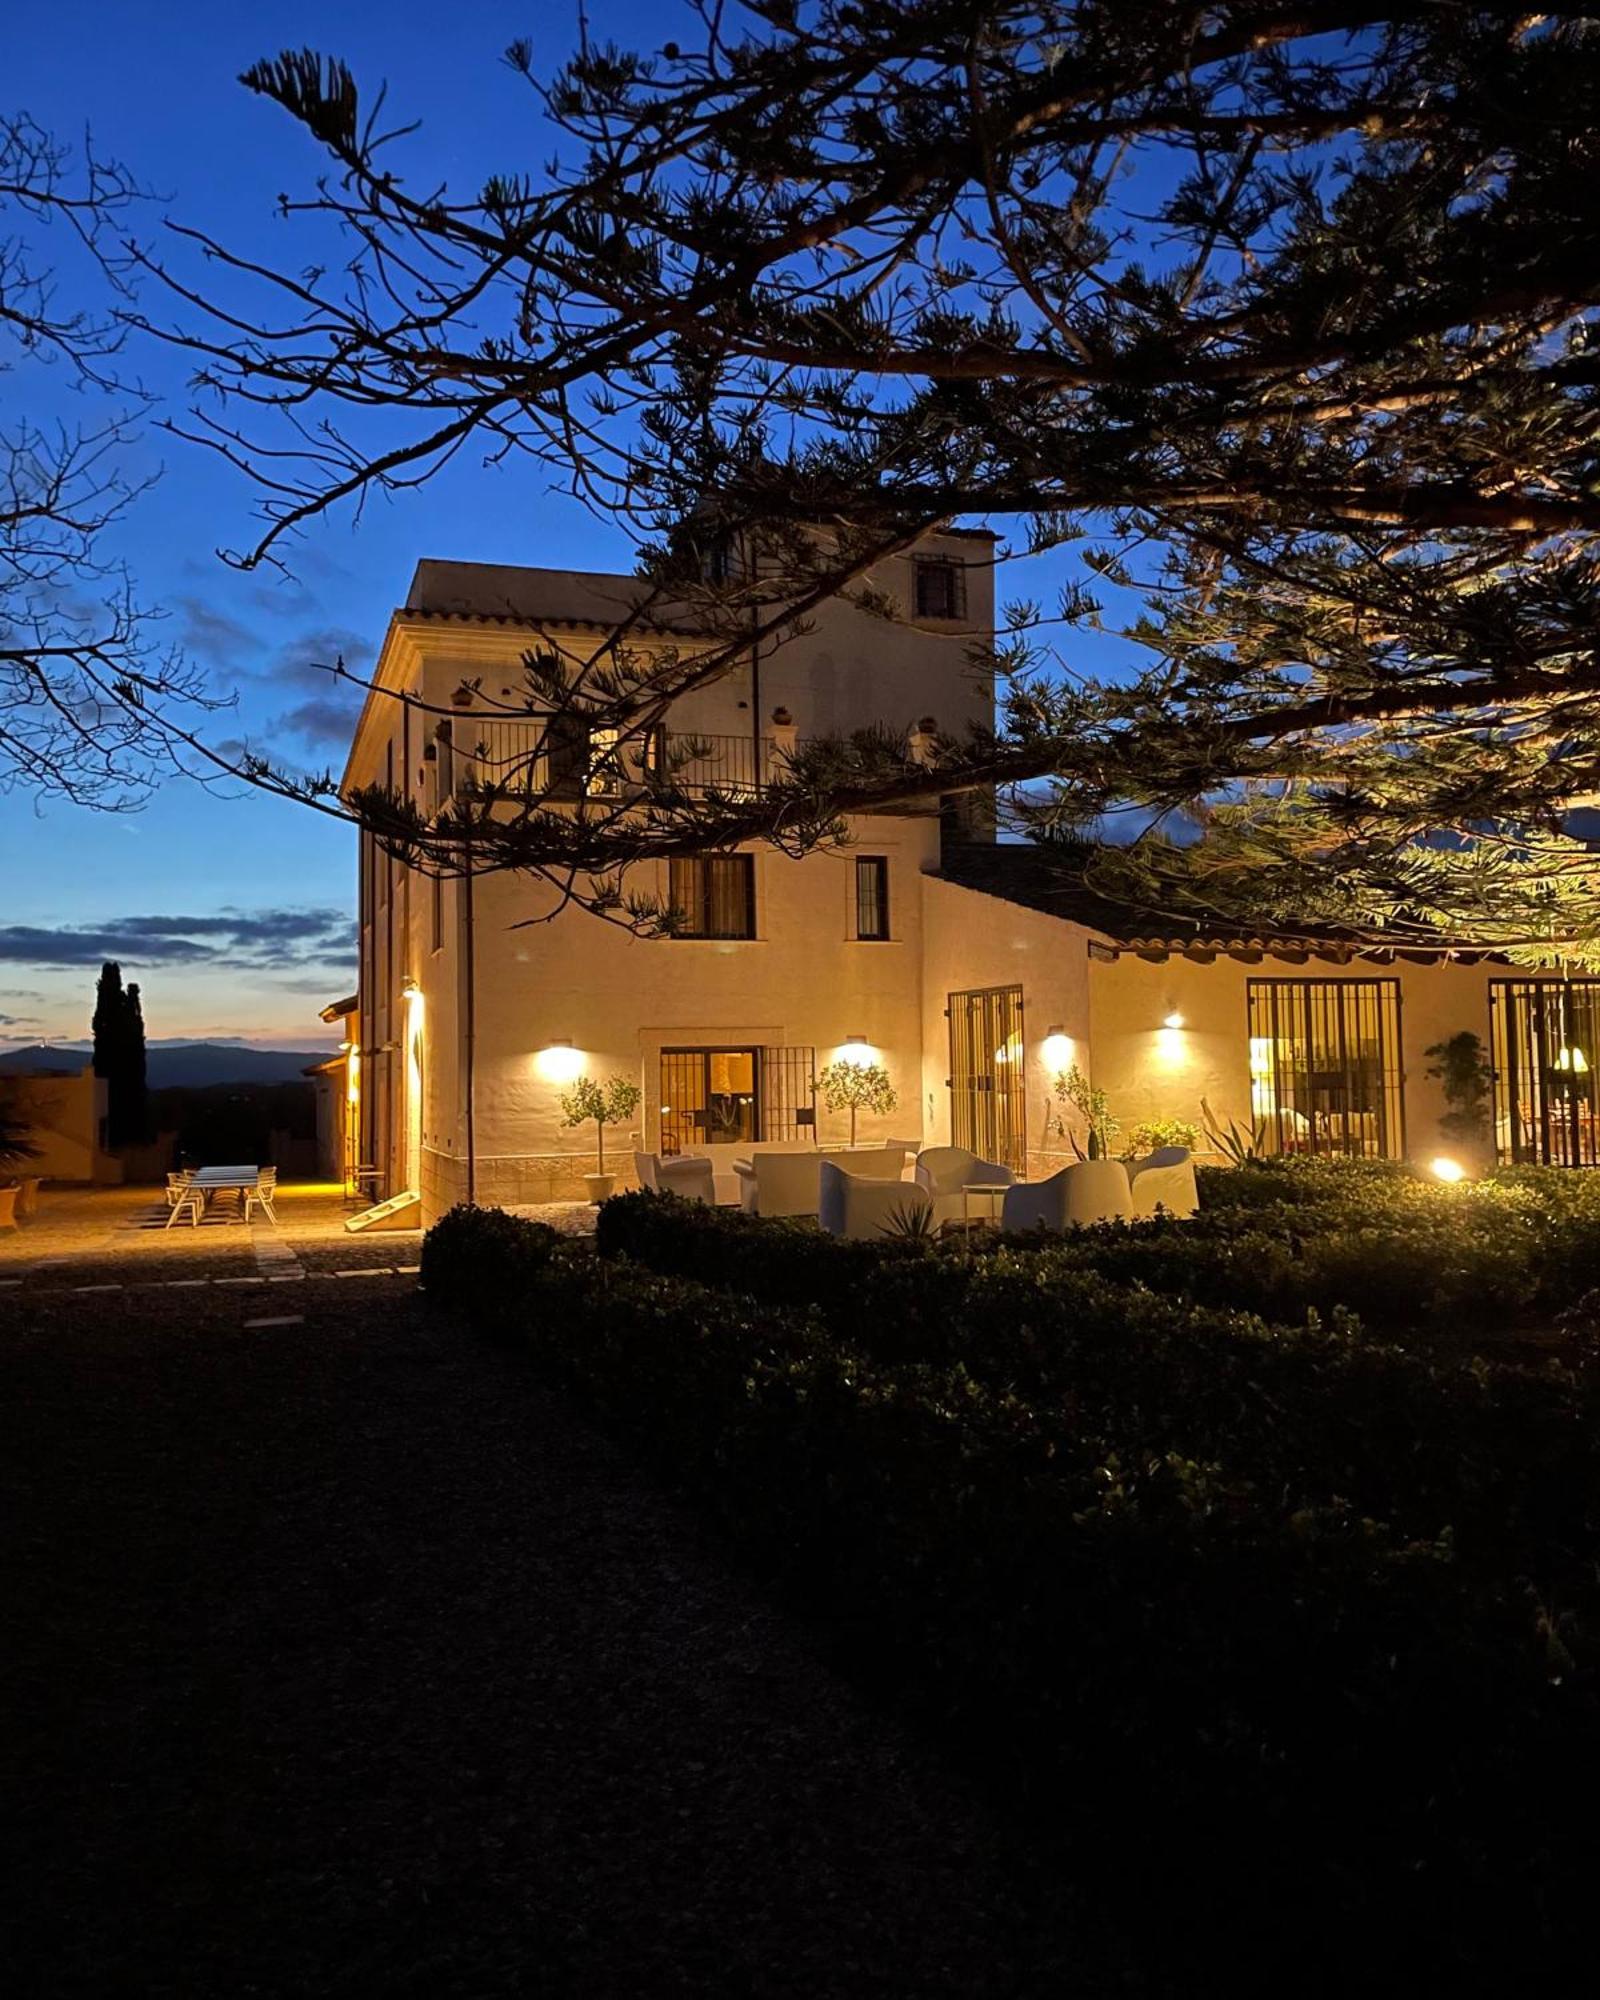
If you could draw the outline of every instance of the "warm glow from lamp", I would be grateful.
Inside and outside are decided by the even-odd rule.
[[[574,1082],[584,1069],[584,1055],[569,1039],[559,1038],[552,1041],[537,1054],[536,1063],[539,1074],[545,1081],[558,1085],[566,1085]]]
[[[1052,1025],[1047,1030],[1041,1046],[1041,1057],[1047,1069],[1054,1073],[1067,1070],[1073,1063],[1075,1052],[1073,1041],[1060,1025]]]
[[[860,1033],[848,1033],[840,1050],[840,1060],[857,1067],[871,1066],[875,1058],[875,1050]]]
[[[1573,1074],[1584,1074],[1588,1072],[1589,1066],[1585,1053],[1580,1047],[1564,1047],[1558,1052],[1555,1062],[1555,1068],[1560,1071]]]
[[[1430,1164],[1430,1171],[1440,1181],[1447,1184],[1456,1184],[1466,1179],[1467,1171],[1461,1162],[1447,1156],[1440,1156],[1433,1159]]]
[[[1169,1030],[1180,1030],[1186,1025],[1185,1018],[1181,1012],[1175,1010],[1169,1013],[1164,1017],[1163,1026]]]

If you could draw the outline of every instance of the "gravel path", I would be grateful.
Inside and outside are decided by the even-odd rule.
[[[8,1627],[5,1890],[12,1989],[29,1995],[1052,1994],[1084,1990],[1052,1926],[1021,1904],[1000,1838],[980,1807],[822,1668],[797,1631],[721,1564],[690,1522],[508,1356],[467,1343],[427,1319],[409,1279],[312,1279],[291,1286],[79,1297],[0,1293],[0,1575]]]

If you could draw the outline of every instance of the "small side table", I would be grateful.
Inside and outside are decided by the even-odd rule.
[[[994,1205],[996,1197],[1002,1200],[1007,1190],[1003,1184],[984,1182],[962,1184],[963,1208],[963,1231],[969,1231],[973,1226],[972,1201],[975,1196],[988,1197],[990,1206],[987,1216],[978,1218],[980,1222],[985,1221],[992,1226],[997,1226],[1001,1218]]]

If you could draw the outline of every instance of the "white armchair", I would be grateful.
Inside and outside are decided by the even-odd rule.
[[[897,1233],[901,1220],[932,1209],[932,1199],[922,1188],[891,1179],[858,1177],[826,1158],[819,1163],[819,1223],[825,1232],[849,1240],[869,1240]]]
[[[713,1165],[709,1159],[696,1156],[662,1158],[657,1167],[657,1191],[714,1206],[716,1197]]]
[[[757,1151],[750,1159],[735,1162],[741,1204],[747,1212],[763,1216],[816,1216],[819,1212],[819,1170],[824,1162],[834,1163],[857,1179],[883,1181],[899,1187],[905,1149],[899,1145],[828,1152]]]
[[[915,1164],[915,1184],[930,1196],[935,1226],[962,1219],[964,1212],[963,1187],[979,1185],[1010,1188],[1015,1182],[1015,1175],[1007,1166],[985,1161],[966,1148],[952,1146],[925,1149],[918,1154]]]
[[[1159,1209],[1179,1218],[1192,1216],[1198,1209],[1197,1183],[1191,1154],[1183,1147],[1160,1148],[1147,1158],[1132,1165],[1130,1170],[1133,1216],[1152,1217]]]
[[[1120,1161],[1094,1160],[1070,1166],[1041,1182],[1014,1184],[1005,1195],[1002,1212],[1002,1228],[1009,1233],[1020,1233],[1041,1228],[1052,1231],[1114,1219],[1128,1219],[1134,1214],[1128,1172]]]

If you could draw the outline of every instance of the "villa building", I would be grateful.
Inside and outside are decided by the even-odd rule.
[[[419,1198],[425,1222],[458,1200],[531,1202],[579,1195],[594,1133],[563,1129],[558,1098],[576,1074],[630,1077],[643,1093],[632,1129],[609,1135],[624,1180],[631,1152],[737,1151],[766,1142],[838,1143],[846,1126],[823,1110],[812,1084],[822,1064],[863,1052],[890,1072],[899,1107],[862,1125],[861,1137],[962,1144],[1034,1178],[1071,1157],[1052,1081],[1076,1061],[1125,1125],[1157,1117],[1257,1125],[1269,1149],[1427,1158],[1442,1150],[1438,1122],[1447,1105],[1426,1051],[1465,1029],[1478,1034],[1494,1060],[1493,1146],[1501,1159],[1596,1164],[1597,985],[1531,976],[1480,953],[1361,952],[1329,932],[1250,934],[1142,915],[1076,889],[1035,849],[995,840],[980,808],[930,796],[850,823],[850,845],[795,860],[765,846],[661,865],[654,892],[689,914],[684,936],[646,939],[557,901],[547,886],[506,872],[435,881],[360,836],[360,984],[343,1084],[329,1083],[351,1120],[344,1150],[382,1196]],[[993,693],[971,656],[993,633],[990,538],[948,529],[867,579],[901,607],[894,623],[834,600],[805,632],[680,703],[669,726],[694,751],[681,782],[757,787],[797,739],[873,726],[956,733],[993,715]],[[638,603],[639,583],[622,576],[423,560],[389,627],[344,775],[345,788],[384,782],[435,812],[474,771],[502,766],[531,725],[506,719],[531,650],[583,657]],[[594,745],[539,766],[554,801],[564,785],[623,782]],[[642,624],[633,643],[682,645],[687,635]]]

